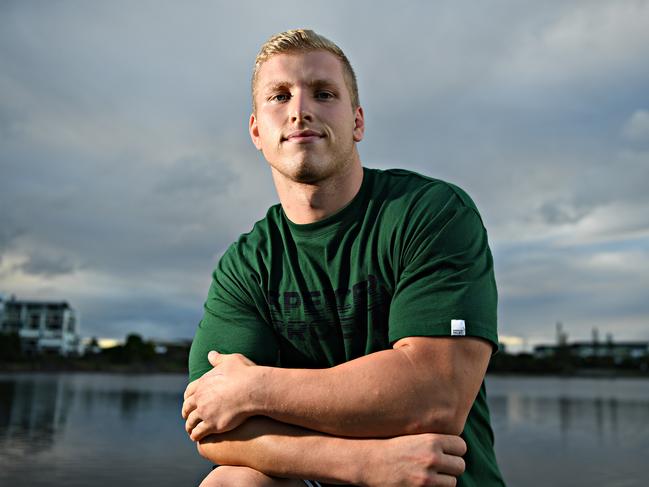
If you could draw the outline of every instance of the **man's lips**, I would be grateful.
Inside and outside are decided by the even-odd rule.
[[[292,132],[285,136],[284,139],[286,141],[299,143],[310,142],[324,137],[321,133],[312,130],[306,129],[308,130],[301,130]]]

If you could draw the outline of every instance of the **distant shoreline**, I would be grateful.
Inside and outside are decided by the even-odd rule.
[[[22,362],[0,363],[0,373],[110,373],[127,375],[148,374],[180,374],[188,375],[188,368],[173,363],[163,366],[159,363],[113,364],[80,361],[51,363],[38,361],[40,362]],[[488,371],[486,376],[501,377],[540,377],[610,379],[619,378],[630,378],[649,379],[649,374],[641,371],[624,369],[580,369],[569,372],[550,371],[546,372],[534,371]]]
[[[544,377],[567,378],[581,378],[604,379],[627,378],[649,379],[649,374],[645,372],[630,370],[603,369],[599,370],[584,369],[571,372],[558,372],[554,371],[548,372],[542,372],[522,371],[518,372],[504,371],[488,371],[486,375],[496,377]]]
[[[133,374],[184,374],[188,376],[188,371],[187,367],[183,367],[172,364],[165,366],[160,366],[160,364],[105,364],[89,363],[85,364],[73,363],[60,363],[54,364],[38,362],[22,362],[18,363],[0,363],[0,373],[111,373],[128,375]]]

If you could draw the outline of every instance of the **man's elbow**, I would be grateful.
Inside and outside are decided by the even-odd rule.
[[[426,411],[419,415],[410,422],[408,429],[408,434],[433,433],[455,435],[460,435],[464,429],[468,413],[462,407],[455,405],[448,405],[440,406],[430,406]]]
[[[223,449],[219,447],[219,442],[215,440],[214,435],[210,435],[196,442],[197,451],[201,456],[210,461],[216,464],[225,464],[226,461],[222,454],[223,453]]]
[[[207,455],[207,450],[205,447],[203,442],[201,441],[197,441],[196,444],[197,450],[199,454],[200,455],[205,458],[209,460],[209,459]]]

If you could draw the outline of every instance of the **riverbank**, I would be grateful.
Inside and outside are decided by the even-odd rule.
[[[649,379],[649,373],[638,370],[628,369],[619,369],[612,368],[608,369],[579,369],[568,371],[558,372],[553,370],[549,371],[496,371],[488,370],[487,376],[501,377],[505,378],[510,377],[558,377],[581,378],[600,378],[604,379],[625,378],[636,378]]]
[[[9,373],[44,373],[76,372],[86,373],[151,374],[188,374],[187,363],[159,360],[149,362],[123,363],[113,363],[100,359],[87,359],[83,358],[71,359],[56,357],[44,358],[11,362],[0,362],[0,372]],[[513,371],[489,370],[486,375],[496,377],[560,377],[609,379],[614,378],[649,378],[649,373],[637,369],[615,368],[583,368],[564,371],[550,370],[544,371],[536,369],[532,370],[517,370]]]
[[[37,373],[50,372],[56,373],[63,372],[71,372],[90,373],[94,372],[103,373],[136,374],[188,374],[187,362],[180,362],[159,360],[148,362],[122,363],[113,363],[100,359],[68,359],[56,357],[44,359],[25,360],[10,362],[0,362],[0,372],[11,373],[24,373],[33,372]]]

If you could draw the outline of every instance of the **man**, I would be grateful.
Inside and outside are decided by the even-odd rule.
[[[250,486],[317,485],[303,479],[340,484],[378,486],[457,485],[490,487],[503,484],[496,462],[483,382],[490,355],[496,345],[496,291],[486,233],[472,200],[456,186],[402,170],[380,171],[362,168],[356,144],[362,140],[365,126],[353,69],[337,45],[309,30],[293,30],[271,37],[258,54],[252,81],[253,110],[248,127],[253,142],[268,161],[281,204],[270,208],[266,217],[230,247],[219,262],[190,354],[190,380],[182,410],[187,430],[202,455],[220,465],[204,481],[202,486],[237,485]]]

